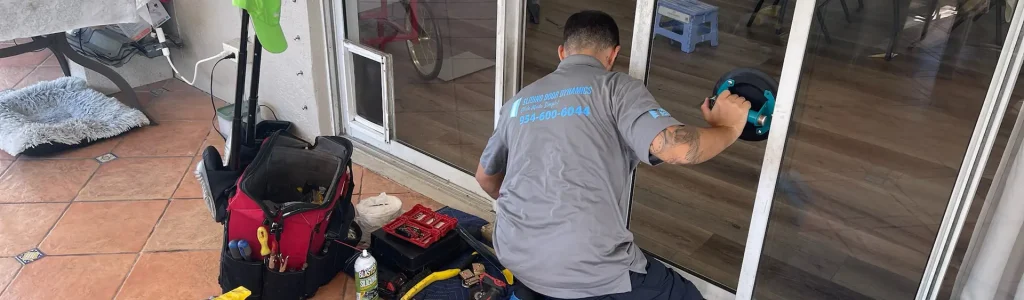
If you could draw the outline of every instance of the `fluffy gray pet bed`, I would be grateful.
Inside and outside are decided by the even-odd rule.
[[[87,87],[85,81],[76,77],[63,77],[50,81],[44,81],[22,89],[0,91],[0,149],[12,155],[24,154],[29,155],[44,155],[72,148],[82,147],[100,140],[116,136],[132,129],[147,125],[151,122],[141,111],[128,107],[114,98],[106,96]]]

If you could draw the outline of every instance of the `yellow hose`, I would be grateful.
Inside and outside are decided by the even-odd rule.
[[[514,279],[513,274],[507,269],[505,269],[501,271],[504,276],[506,280],[506,281],[509,285],[514,284]]]
[[[432,273],[426,277],[410,289],[400,300],[409,300],[419,292],[434,282],[451,278],[457,275],[461,270],[457,269],[450,269],[448,270],[440,271]]]

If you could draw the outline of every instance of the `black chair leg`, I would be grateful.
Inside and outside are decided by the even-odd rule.
[[[783,24],[785,17],[788,0],[782,0],[778,2],[779,4],[779,12],[776,27],[776,34],[782,34]]]
[[[890,61],[894,55],[893,51],[903,25],[900,21],[900,15],[901,17],[900,8],[900,0],[893,0],[893,23],[892,21],[893,28],[890,42],[889,42],[885,58],[886,61]]]
[[[839,0],[843,10],[845,18],[847,22],[848,23],[852,23],[851,20],[850,15],[846,1],[847,0]]]
[[[1005,12],[1004,9],[1005,7],[1004,2],[995,2],[992,4],[996,6],[996,14],[995,18],[996,33],[994,36],[994,44],[995,44],[1001,47],[1004,41],[1001,37],[1003,36],[1003,30],[1004,20],[1003,22]]]
[[[762,7],[764,0],[759,0],[755,6],[755,7],[749,18],[747,24],[746,22],[746,27],[751,27],[759,11]]]
[[[830,0],[825,0],[816,10],[815,15],[816,13],[816,19],[822,32],[825,39],[826,43],[831,44],[832,42],[829,32],[824,21],[823,12],[823,6]]]
[[[56,44],[51,42],[48,47],[51,51],[56,59],[57,59],[62,71],[65,76],[71,76],[71,74],[67,58],[58,48]]]
[[[863,10],[864,6],[864,0],[858,0],[858,6],[857,11],[859,12]]]
[[[926,36],[930,27],[931,23],[935,16],[938,4],[938,0],[932,0],[929,4],[929,10],[922,28],[921,33],[920,40],[923,40]],[[960,10],[958,9],[955,11],[960,12]]]
[[[541,20],[540,14],[541,12],[541,8],[537,0],[530,0],[527,4],[528,19],[532,23],[536,24],[540,24]]]

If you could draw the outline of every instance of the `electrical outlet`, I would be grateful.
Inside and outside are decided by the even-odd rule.
[[[239,48],[240,38],[235,38],[230,40],[223,43],[223,50],[230,53],[234,54],[235,58],[227,59],[237,64],[237,59],[239,52]],[[247,64],[252,64],[254,48],[254,45],[251,41],[254,39],[250,37],[246,43],[247,55],[246,60]]]

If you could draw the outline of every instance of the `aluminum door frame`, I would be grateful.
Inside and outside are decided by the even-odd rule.
[[[916,300],[932,300],[938,297],[953,254],[965,221],[969,213],[979,185],[982,179],[1005,113],[1012,96],[1013,91],[1024,60],[1024,36],[1021,31],[1024,24],[1024,7],[1017,5],[1012,19],[979,116],[963,160],[936,238],[917,291]],[[990,191],[1001,191],[1003,182],[990,186]],[[997,173],[997,177],[1006,175]]]
[[[784,58],[776,104],[773,114],[773,125],[768,137],[748,233],[736,295],[736,299],[750,299],[753,293],[757,270],[767,229],[775,188],[778,178],[791,119],[791,115],[813,18],[815,0],[797,0]],[[634,25],[629,74],[646,82],[648,78],[651,52],[651,44],[653,40],[653,22],[657,7],[657,0],[638,0]],[[643,52],[647,55],[635,55]]]

